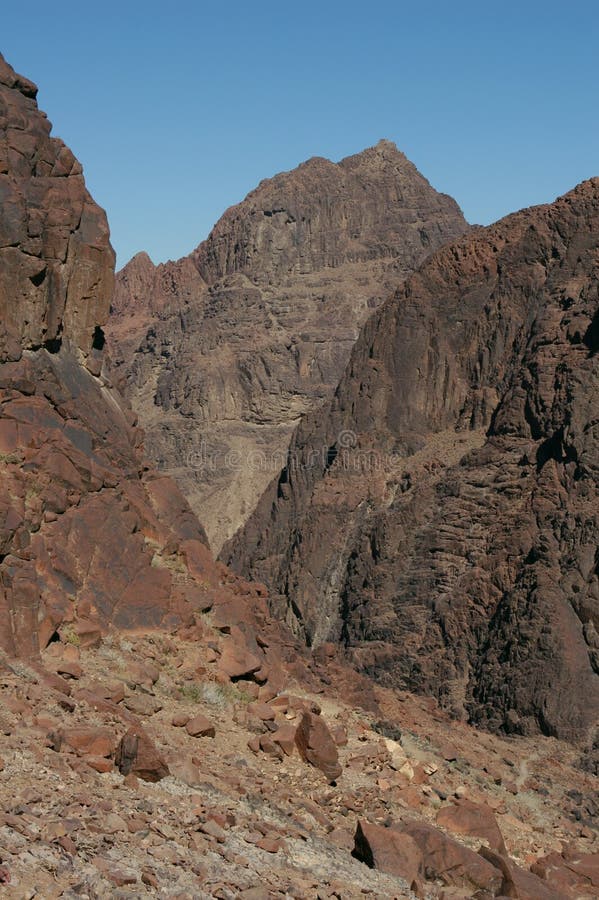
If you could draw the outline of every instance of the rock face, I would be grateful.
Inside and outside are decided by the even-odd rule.
[[[139,254],[118,274],[110,332],[120,384],[146,429],[146,447],[153,461],[173,475],[206,528],[215,551],[247,519],[264,489],[283,463],[293,429],[301,415],[331,397],[365,318],[433,250],[468,227],[453,199],[437,193],[392,143],[383,140],[375,147],[335,164],[319,157],[263,183],[240,204],[227,210],[206,241],[188,258],[155,267],[146,254]]]
[[[22,348],[35,349],[44,346],[55,351],[63,341],[87,355],[102,342],[101,328],[107,317],[113,286],[114,259],[105,214],[93,201],[85,187],[81,166],[63,142],[50,136],[51,125],[36,103],[37,86],[15,73],[0,54],[0,286],[0,361],[18,358]]]
[[[113,276],[113,258],[105,216],[87,194],[79,165],[61,142],[49,136],[50,125],[35,103],[35,86],[19,76],[0,58],[0,649],[11,655],[35,658],[48,643],[59,638],[80,646],[98,643],[107,628],[195,627],[200,611],[232,598],[252,611],[259,592],[232,577],[222,566],[217,566],[206,547],[205,533],[172,481],[150,470],[143,460],[140,435],[133,413],[103,373],[103,324],[108,310]],[[241,635],[239,653],[249,639]]]
[[[221,554],[239,571],[265,581],[276,595],[272,603],[310,646],[332,639],[345,645],[356,666],[387,684],[432,693],[455,715],[489,727],[519,733],[542,732],[586,742],[599,713],[599,558],[597,548],[599,500],[599,179],[592,179],[550,205],[520,212],[438,251],[367,321],[333,400],[325,412],[306,417],[293,436],[286,467],[272,483],[246,526]]]

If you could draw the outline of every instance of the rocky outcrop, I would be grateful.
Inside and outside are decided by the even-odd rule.
[[[114,259],[105,214],[93,201],[85,187],[81,166],[61,140],[50,136],[51,125],[36,103],[37,86],[15,73],[0,54],[0,285],[0,360],[19,358],[22,349],[45,347],[55,352],[63,342],[87,355],[100,348],[103,341],[101,326],[106,322],[113,286]]]
[[[248,643],[264,681],[268,679],[267,652],[256,647],[253,628],[264,600],[259,588],[245,585],[212,560],[203,530],[174,483],[145,465],[136,418],[105,375],[102,327],[109,305],[113,273],[113,258],[105,216],[86,191],[80,166],[60,141],[50,136],[50,124],[35,103],[36,88],[0,60],[0,302],[2,355],[0,365],[0,650],[9,655],[35,659],[49,643],[60,640],[78,646],[94,645],[108,629],[199,627],[202,614],[216,605],[245,607],[243,630],[239,629],[238,652]],[[71,664],[66,674],[78,673]]]
[[[263,183],[240,204],[227,210],[210,235],[189,258],[155,267],[146,254],[139,254],[118,274],[110,330],[118,381],[146,428],[146,447],[153,462],[173,475],[206,528],[215,551],[247,519],[264,489],[283,463],[292,431],[300,417],[331,396],[366,317],[431,251],[467,229],[462,215],[452,198],[437,193],[392,143],[383,140],[375,147],[335,164],[319,157]]]
[[[342,643],[358,668],[391,685],[432,693],[456,716],[513,733],[543,732],[585,742],[595,726],[599,709],[599,575],[596,534],[599,524],[599,292],[599,179],[589,180],[551,205],[520,212],[436,252],[366,324],[329,409],[304,420],[293,437],[286,466],[270,486],[250,521],[221,554],[239,571],[265,581],[274,592],[273,605],[305,641],[314,646],[331,639]]]

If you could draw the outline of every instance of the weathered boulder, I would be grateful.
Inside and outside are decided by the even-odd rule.
[[[392,875],[400,876],[410,884],[422,874],[422,854],[417,844],[411,837],[399,833],[390,828],[372,824],[359,819],[356,830],[352,855],[369,866]]]
[[[169,775],[169,769],[166,763],[145,731],[140,726],[133,726],[125,733],[118,746],[115,758],[115,765],[124,776],[132,774],[145,781],[156,782]]]
[[[474,802],[466,798],[458,798],[452,805],[441,808],[436,817],[437,824],[454,833],[474,837],[479,837],[486,841],[491,849],[503,855],[507,855],[507,849],[494,812],[488,805]]]
[[[444,834],[441,830],[423,822],[409,821],[393,826],[401,836],[409,836],[416,844],[422,855],[422,874],[429,880],[440,879],[444,884],[472,889],[487,890],[493,897],[498,893],[503,881],[502,873],[496,868],[495,864]]]
[[[334,781],[342,774],[342,768],[340,764],[337,747],[325,722],[320,715],[305,711],[295,733],[295,742],[301,757],[315,767],[320,769],[329,781]]]

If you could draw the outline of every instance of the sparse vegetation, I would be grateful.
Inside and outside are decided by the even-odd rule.
[[[21,462],[21,458],[17,454],[13,453],[0,453],[0,463],[8,464],[18,464]]]
[[[80,646],[80,637],[77,633],[72,627],[67,625],[60,629],[60,633],[62,641],[77,647]]]
[[[222,685],[212,681],[207,682],[191,682],[180,687],[180,694],[182,698],[194,703],[202,703],[217,708],[224,708],[235,703],[248,704],[252,699],[250,694],[237,686],[233,684]]]

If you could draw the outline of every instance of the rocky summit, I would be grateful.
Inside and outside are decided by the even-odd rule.
[[[118,275],[109,334],[120,387],[136,409],[146,433],[146,449],[154,463],[171,474],[204,524],[214,551],[245,522],[265,488],[284,462],[290,436],[300,417],[331,397],[365,318],[433,250],[468,227],[455,201],[435,191],[391,141],[382,141],[376,146],[336,164],[322,158],[311,159],[294,170],[262,182],[242,203],[226,211],[209,236],[188,258],[155,267],[146,254],[138,254]]]
[[[597,280],[592,281],[597,183],[589,183],[555,205],[477,233],[435,257],[365,327],[333,405],[319,420],[306,419],[291,447],[300,455],[321,428],[326,460],[278,479],[270,515],[293,558],[305,528],[306,554],[316,536],[309,501],[327,481],[322,523],[330,529],[330,554],[348,568],[341,610],[299,601],[249,581],[213,559],[203,528],[174,483],[146,462],[136,416],[113,382],[103,331],[111,293],[113,258],[105,216],[85,190],[81,168],[51,130],[35,102],[36,88],[0,58],[0,310],[0,893],[9,900],[155,897],[164,900],[356,900],[362,898],[589,900],[599,893],[599,795],[592,751],[582,760],[576,740],[585,728],[596,697],[586,661],[592,662],[596,561],[590,549],[596,505],[592,376],[597,344]],[[156,273],[146,257],[129,266],[130,285],[149,303],[132,312],[132,341],[142,316],[166,322],[168,266]],[[422,586],[403,631],[390,613],[389,594],[370,585],[408,584],[400,536],[420,553]],[[465,690],[493,724],[501,695],[510,706],[503,735],[476,729],[458,713],[456,678],[446,680],[454,705],[429,681],[458,672]],[[213,253],[172,266],[190,293],[220,265],[237,265],[216,233]],[[430,649],[412,683],[432,696],[397,689],[403,666],[419,641]],[[367,447],[404,468],[380,472],[364,457],[351,480],[343,451],[356,455]],[[368,609],[387,617],[388,635],[375,641]],[[275,588],[283,556],[273,542],[270,569],[260,561]],[[487,634],[491,681],[473,647]],[[480,591],[474,596],[463,572],[475,563]],[[545,719],[524,713],[522,697],[542,705]],[[333,554],[342,537],[362,553]],[[271,613],[289,604],[291,629]],[[514,634],[501,656],[493,634],[507,635]],[[322,236],[323,253],[347,252]],[[470,653],[472,680],[457,666]],[[321,265],[323,257],[303,250],[308,264]],[[311,557],[315,598],[320,572]],[[298,530],[286,534],[292,508]],[[553,735],[530,734],[536,722]],[[510,594],[496,593],[518,575]],[[572,692],[584,691],[587,713]],[[355,604],[362,578],[364,606]]]
[[[553,204],[517,213],[488,228],[478,229],[435,253],[365,325],[334,398],[325,411],[305,418],[294,434],[286,466],[273,481],[247,525],[226,547],[222,557],[243,574],[264,580],[272,589],[274,609],[311,647],[330,640],[342,644],[356,667],[387,685],[431,693],[455,716],[507,733],[556,735],[592,749],[599,710],[599,576],[597,542],[599,515],[599,178],[585,182]]]

